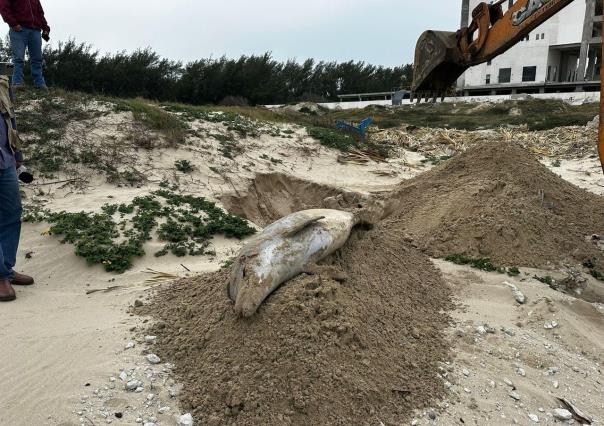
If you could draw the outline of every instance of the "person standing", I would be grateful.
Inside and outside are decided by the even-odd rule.
[[[32,277],[17,273],[14,269],[20,236],[22,208],[17,173],[17,168],[21,166],[22,158],[19,148],[19,138],[16,128],[16,122],[10,94],[8,76],[0,76],[0,209],[0,302],[5,302],[15,300],[16,296],[13,285],[30,285],[35,283]]]
[[[28,50],[31,64],[31,72],[36,88],[47,89],[43,73],[42,39],[50,41],[50,28],[45,18],[44,11],[39,0],[0,0],[0,13],[5,22],[10,26],[10,38],[14,67],[12,85],[17,88],[22,86],[24,81],[24,61],[26,49]]]

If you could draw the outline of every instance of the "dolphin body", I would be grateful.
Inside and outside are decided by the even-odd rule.
[[[303,272],[306,268],[333,253],[344,245],[348,239],[352,229],[359,221],[355,214],[343,211],[324,209],[314,209],[296,212],[281,219],[268,226],[259,234],[249,240],[240,251],[233,265],[228,286],[229,297],[235,304],[235,311],[242,317],[251,317],[265,299],[282,284]]]

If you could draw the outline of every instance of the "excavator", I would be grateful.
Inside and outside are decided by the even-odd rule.
[[[459,78],[468,68],[491,60],[527,37],[528,34],[575,0],[500,0],[489,4],[482,2],[472,11],[472,21],[469,26],[460,29],[456,32],[434,31],[430,30],[423,33],[418,41],[415,53],[414,78],[412,85],[412,99],[417,98],[419,103],[423,99],[435,101],[439,98],[443,98]],[[600,121],[598,143],[598,151],[603,171],[604,171],[604,68],[601,67],[601,82]],[[504,14],[503,6],[504,2],[509,6]],[[602,58],[604,59],[604,42]]]

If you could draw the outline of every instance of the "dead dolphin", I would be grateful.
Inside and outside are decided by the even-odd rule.
[[[261,233],[250,239],[240,251],[232,267],[228,290],[230,299],[235,302],[235,311],[245,318],[253,315],[264,300],[283,283],[303,272],[307,266],[314,264],[342,247],[348,239],[352,229],[359,221],[355,214],[343,211],[324,209],[316,209],[297,212],[289,215],[266,227]]]

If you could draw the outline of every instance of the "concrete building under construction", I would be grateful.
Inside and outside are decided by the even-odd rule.
[[[459,80],[457,89],[465,95],[498,95],[522,93],[548,93],[582,91],[599,91],[600,83],[603,2],[602,0],[576,0],[551,19],[536,29],[525,39],[500,56],[487,63],[470,68]],[[481,0],[462,0],[462,11],[461,26],[467,26],[471,21],[471,13]],[[508,6],[514,2],[510,0]]]

